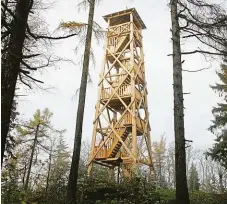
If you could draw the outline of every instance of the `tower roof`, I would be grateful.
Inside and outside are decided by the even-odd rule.
[[[111,18],[115,17],[116,18],[116,22],[119,18],[121,18],[125,15],[123,14],[132,13],[135,20],[136,21],[138,22],[142,29],[146,29],[146,27],[143,21],[139,15],[135,8],[130,8],[132,9],[128,9],[120,11],[113,13],[103,16],[104,19],[107,23],[108,21],[108,19]]]

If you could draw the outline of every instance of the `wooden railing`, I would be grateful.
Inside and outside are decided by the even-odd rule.
[[[109,36],[118,35],[118,34],[130,32],[130,22],[126,22],[128,23],[125,23],[113,26],[110,26],[108,29],[107,35]]]
[[[116,91],[119,96],[120,97],[124,97],[133,95],[132,94],[131,89],[131,85],[124,85],[122,86]],[[112,95],[114,93],[111,87],[107,87],[109,88],[105,88],[102,90],[101,99],[104,100],[109,99]],[[140,100],[141,99],[141,95],[140,91],[136,88],[135,89],[135,96],[137,100]],[[113,99],[114,99],[118,98],[116,94],[114,94],[112,98]]]
[[[138,129],[143,130],[145,126],[145,121],[139,117],[136,117],[136,125]],[[128,112],[127,112],[124,117],[123,124],[126,125],[131,125],[132,123],[132,117],[130,113]]]
[[[111,153],[118,142],[119,140],[115,135],[113,132],[112,133],[109,137],[109,138],[102,147],[99,151],[95,157],[96,158],[107,158],[109,155]],[[126,127],[118,127],[120,128],[115,128],[116,132],[118,133],[120,137],[124,134],[125,128]],[[98,151],[99,147],[100,146],[95,146],[94,152],[96,153]]]
[[[124,85],[122,86],[117,90],[117,94],[121,97],[130,96],[131,94],[131,86],[129,85]],[[112,87],[107,87],[109,88],[104,88],[102,91],[102,99],[109,99],[111,96],[113,92],[114,91],[110,88]],[[117,98],[116,94],[114,94],[113,98]]]
[[[124,125],[132,124],[132,117],[130,113],[128,112],[127,112],[124,117],[123,124]]]
[[[95,157],[96,158],[106,158],[107,156],[107,150],[105,144],[99,151]],[[95,146],[94,151],[96,153],[99,147],[100,146]]]

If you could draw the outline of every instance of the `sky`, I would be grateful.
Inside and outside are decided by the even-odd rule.
[[[143,31],[143,38],[145,58],[145,71],[147,83],[148,95],[148,106],[150,115],[151,135],[152,142],[159,140],[164,132],[167,142],[174,141],[173,102],[172,58],[166,55],[171,53],[172,48],[170,26],[170,11],[167,5],[167,0],[158,1],[146,0],[103,0],[96,6],[94,20],[105,29],[107,25],[102,16],[107,14],[135,7],[148,29]],[[58,64],[58,68],[49,68],[41,73],[36,73],[36,77],[45,82],[44,86],[51,86],[55,88],[49,92],[38,90],[30,91],[27,97],[20,100],[18,109],[23,119],[30,119],[37,109],[43,109],[47,107],[54,113],[52,122],[56,129],[68,129],[65,135],[66,140],[70,147],[73,147],[78,100],[78,97],[73,97],[80,85],[81,67],[82,66],[63,62]],[[211,123],[213,117],[211,111],[213,106],[215,106],[219,99],[217,95],[211,90],[210,86],[219,80],[214,72],[219,69],[219,63],[214,61],[210,69],[195,73],[183,72],[183,80],[184,92],[191,92],[184,96],[185,110],[185,137],[189,140],[193,140],[193,145],[197,147],[205,149],[211,146],[215,137],[207,130]],[[92,136],[93,122],[95,114],[95,105],[97,101],[98,81],[104,53],[104,45],[98,45],[94,41],[92,46],[96,59],[96,63],[95,67],[90,67],[92,82],[88,86],[87,91],[83,131],[83,140],[91,141]],[[53,31],[58,27],[60,22],[74,21],[81,22],[87,22],[87,12],[82,11],[78,12],[77,6],[78,0],[57,0],[51,9],[46,10],[43,15],[48,24],[49,29]],[[78,43],[78,39],[75,37],[56,43],[54,49],[54,54],[63,57],[77,61],[81,59],[83,48],[77,54],[74,50]],[[186,61],[183,65],[183,69],[191,70],[195,70],[211,66],[209,61],[208,63],[202,55],[193,55],[182,58]],[[183,50],[188,51],[198,46],[195,40],[188,42],[182,42],[183,46]]]

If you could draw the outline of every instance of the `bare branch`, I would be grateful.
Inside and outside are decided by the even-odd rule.
[[[40,35],[36,35],[31,32],[29,27],[27,24],[27,31],[31,37],[32,36],[35,40],[42,39],[57,40],[65,39],[68,38],[78,35],[78,33],[74,33],[69,35],[56,37],[48,36]]]
[[[198,53],[203,54],[208,54],[213,55],[224,56],[224,54],[222,53],[215,52],[211,52],[203,50],[193,50],[195,51],[181,52],[182,55],[194,54]],[[171,54],[167,56],[172,56],[172,54]]]
[[[31,89],[31,86],[23,80],[20,72],[19,73],[19,77],[20,81]]]
[[[26,59],[34,57],[40,56],[40,54],[33,54],[31,55],[22,55],[22,58]]]
[[[213,66],[209,65],[211,66],[204,68],[196,70],[188,70],[182,69],[182,71],[194,73],[194,72],[198,72],[209,69]]]
[[[25,76],[35,81],[40,83],[44,83],[44,82],[36,79],[32,77],[27,74],[22,72]]]
[[[25,62],[22,60],[21,63],[27,68],[31,70],[37,70],[37,68],[33,68]]]
[[[4,2],[1,1],[1,4],[4,9],[14,18],[16,18],[16,17],[12,11],[6,6]]]

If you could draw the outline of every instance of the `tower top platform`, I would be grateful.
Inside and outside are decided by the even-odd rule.
[[[132,12],[133,16],[133,20],[137,27],[141,28],[142,29],[146,29],[146,27],[143,21],[139,15],[135,8],[130,8],[132,9],[128,9],[120,11],[103,16],[104,19],[107,23],[109,19],[110,21],[110,25],[108,26],[112,26],[128,22],[130,22],[130,15]]]

